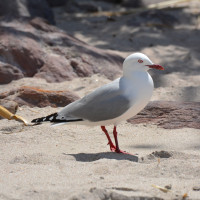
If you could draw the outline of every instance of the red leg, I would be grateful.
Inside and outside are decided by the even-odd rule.
[[[120,149],[119,148],[117,135],[116,126],[114,126],[113,131],[114,138],[115,140],[116,148],[116,152],[118,152],[119,154]]]
[[[113,152],[115,152],[116,148],[112,142],[112,141],[105,127],[106,126],[101,126],[102,131],[105,133],[108,140],[108,144],[110,145],[110,150]]]
[[[114,126],[113,133],[115,141],[116,147],[115,152],[117,153],[119,153],[130,154],[126,152],[119,149],[118,140],[117,135],[116,126]]]

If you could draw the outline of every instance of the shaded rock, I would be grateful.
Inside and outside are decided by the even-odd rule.
[[[138,114],[132,118],[127,121],[133,124],[146,123],[151,123],[163,128],[170,129],[181,128],[185,127],[194,128],[200,129],[200,103],[198,102],[185,102],[165,101],[155,101],[149,103],[144,110],[143,110]]]
[[[10,72],[9,72],[8,68],[6,72],[0,70],[0,77],[7,73],[7,72],[11,73],[10,78],[6,80],[5,78],[1,80],[1,83],[7,83],[12,80],[24,77],[38,77],[46,79],[49,82],[59,82],[69,80],[75,77],[83,77],[98,73],[105,75],[107,78],[112,79],[116,78],[121,72],[123,59],[119,56],[109,51],[103,50],[90,46],[83,42],[73,37],[68,35],[54,26],[48,24],[40,18],[36,18],[30,21],[16,22],[2,22],[0,25],[0,61],[10,66]],[[13,71],[17,72],[13,76]]]
[[[67,0],[55,0],[57,1],[53,0],[47,0],[47,1],[50,6],[51,7],[55,7],[64,6]]]
[[[149,10],[141,13],[134,18],[134,20],[132,20],[132,19],[127,22],[128,25],[139,26],[145,26],[161,28],[171,28],[175,25],[174,24],[178,23],[178,18],[173,15],[167,12],[168,11],[156,10]]]
[[[130,8],[141,7],[143,5],[143,1],[141,0],[97,0],[100,1],[104,1],[108,3],[116,4],[120,4],[122,6]]]
[[[0,16],[4,16],[10,18],[8,19],[12,19],[24,17],[28,18],[41,17],[47,20],[48,20],[49,23],[55,24],[54,17],[53,13],[46,0],[8,0],[6,1],[0,1]]]
[[[0,62],[0,84],[6,84],[12,81],[13,80],[19,79],[24,77],[23,73],[16,67],[12,65],[6,63]]]
[[[99,1],[87,0],[67,0],[66,2],[65,9],[67,12],[72,13],[78,12],[81,13],[86,13],[102,11],[108,11],[113,9],[113,2],[105,1],[97,0]],[[94,19],[92,18],[94,17],[95,19],[95,16],[93,16],[90,20]]]
[[[28,21],[28,23],[36,29],[46,32],[54,32],[58,31],[57,27],[55,26],[50,26],[47,22],[47,21],[38,17],[37,17],[32,20]],[[27,33],[27,36],[31,36],[37,40],[39,39],[41,41],[42,38],[37,37],[40,36],[35,33],[31,34],[32,33],[28,34]],[[33,32],[32,31],[34,32],[34,30],[29,30],[26,32],[28,33],[28,31]]]
[[[118,4],[122,2],[122,0],[97,0],[99,1],[103,1],[111,3]]]
[[[121,5],[125,7],[132,8],[142,7],[143,5],[142,0],[122,0]]]
[[[66,8],[65,10],[70,13],[79,12],[97,12],[99,10],[97,4],[95,2],[87,0],[68,0],[66,3]]]
[[[150,0],[152,1],[146,0],[141,0],[144,5],[147,6],[153,4],[159,3],[163,1],[164,0]]]
[[[79,99],[79,97],[73,93],[69,91],[55,91],[45,90],[38,88],[24,86],[17,89],[2,93],[0,93],[0,99],[11,100],[15,101],[20,105],[18,106],[26,105],[32,107],[36,106],[39,107],[44,107],[48,106],[57,107],[62,107],[67,105],[78,99]]]

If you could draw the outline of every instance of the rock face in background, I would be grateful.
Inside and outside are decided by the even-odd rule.
[[[98,5],[95,5],[97,4],[93,1],[83,0],[68,0],[66,3],[66,11],[71,13],[80,12],[97,12],[98,10]]]
[[[7,0],[5,1],[0,1],[0,16],[4,16],[10,19],[25,18],[23,17],[28,18],[41,17],[47,20],[49,23],[54,24],[55,24],[54,17],[53,13],[46,0]]]
[[[0,93],[0,102],[3,101],[1,102],[11,101],[16,103],[20,106],[25,105],[32,107],[36,106],[39,107],[44,107],[48,106],[55,107],[63,107],[76,100],[80,98],[77,95],[72,92],[68,91],[55,91],[45,90],[38,88],[37,88],[25,86],[6,92],[2,93]]]
[[[173,28],[174,26],[174,24],[178,24],[178,18],[174,16],[166,11],[160,10],[148,10],[140,13],[136,16],[134,20],[130,20],[126,23],[130,26],[150,26],[148,27],[152,26],[158,28],[156,29],[169,28]]]
[[[73,37],[68,35],[55,27],[48,24],[40,18],[36,18],[31,21],[15,22],[2,22],[0,26],[0,70],[1,84],[7,83],[14,79],[25,77],[38,77],[46,79],[49,82],[59,82],[72,79],[74,77],[83,77],[90,76],[97,73],[104,75],[109,79],[113,79],[121,73],[121,68],[123,59],[119,56],[113,53],[90,46]],[[4,66],[9,66],[6,70]]]
[[[143,6],[143,2],[140,0],[122,0],[121,3],[122,6],[130,8],[135,8]]]
[[[110,0],[109,1],[103,0],[96,0],[98,1],[90,0],[67,0],[65,3],[65,11],[69,13],[89,13],[101,11],[106,11],[114,9],[119,9],[119,4],[121,8],[122,7],[135,8],[143,6],[143,4],[141,0],[120,0],[116,1]],[[118,8],[117,6],[118,3]],[[50,3],[51,5],[51,2]]]
[[[158,125],[160,127],[168,129],[181,128],[185,127],[192,128],[200,129],[200,103],[198,102],[184,102],[162,101],[155,101],[149,103],[144,110],[142,110],[139,114],[132,118],[127,121],[133,124],[144,123],[150,123]]]
[[[121,6],[130,7],[139,7],[143,5],[143,1],[141,0],[97,0],[100,1],[104,1],[110,3],[116,4],[120,4]]]
[[[6,63],[0,62],[0,84],[5,84],[11,82],[13,80],[19,79],[23,77],[23,73],[16,67],[12,65]]]
[[[64,6],[67,1],[68,0],[55,0],[57,1],[53,0],[47,0],[48,3],[50,7],[53,7]]]

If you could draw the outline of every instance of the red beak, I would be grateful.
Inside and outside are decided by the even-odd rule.
[[[165,68],[160,65],[152,64],[154,65],[145,65],[148,66],[150,68],[152,68],[160,70],[165,70],[163,69]]]

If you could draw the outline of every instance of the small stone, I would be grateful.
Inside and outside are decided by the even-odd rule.
[[[194,186],[193,189],[195,191],[200,191],[200,186]]]
[[[151,154],[153,155],[160,158],[168,158],[172,157],[172,153],[166,152],[168,151],[156,151]]]
[[[172,189],[172,185],[170,184],[168,185],[166,185],[165,188],[171,190]]]

